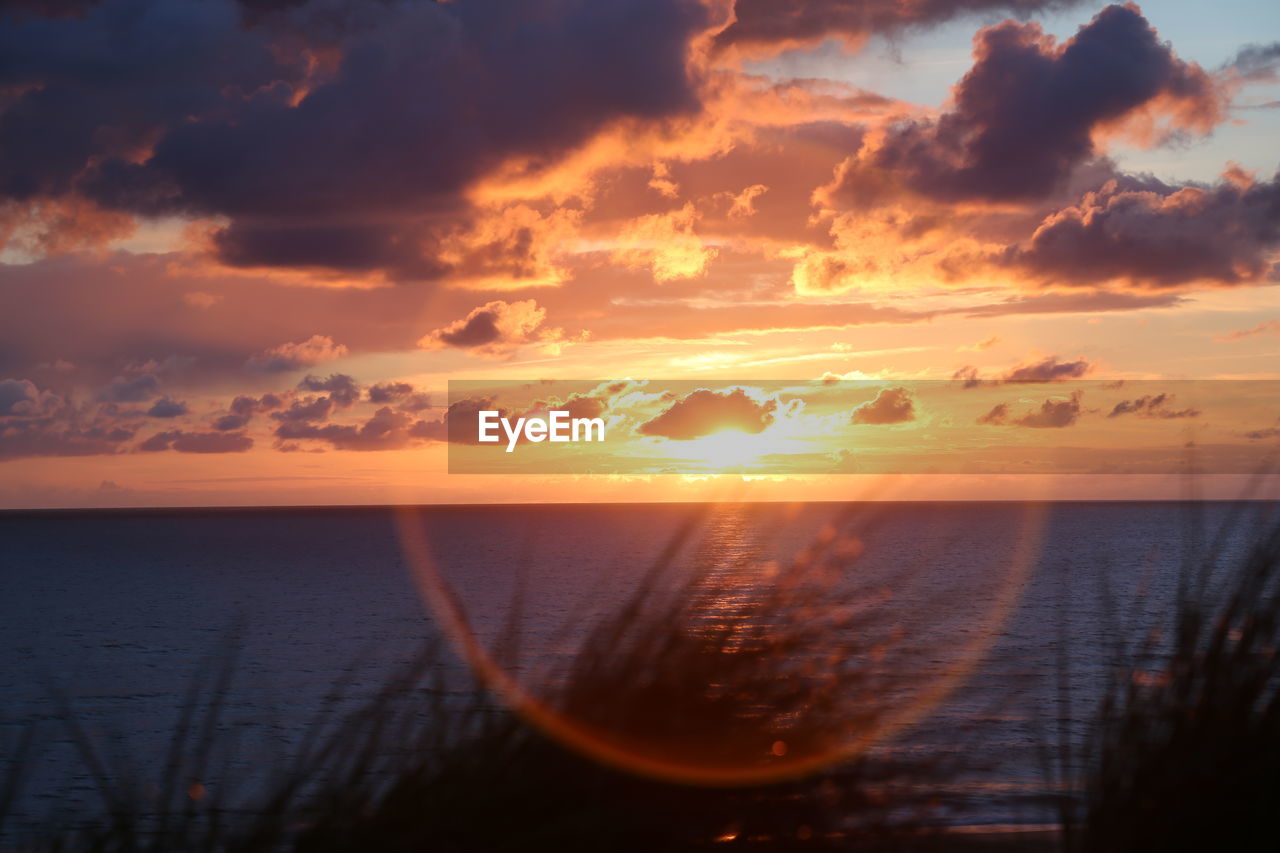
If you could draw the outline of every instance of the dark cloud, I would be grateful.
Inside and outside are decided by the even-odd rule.
[[[1015,365],[996,378],[982,379],[976,366],[966,365],[956,370],[952,375],[952,379],[961,381],[963,388],[967,389],[1003,383],[1043,383],[1082,378],[1094,369],[1093,363],[1082,357],[1068,361],[1061,360],[1057,355],[1051,355],[1040,359]]]
[[[286,409],[272,413],[271,417],[281,422],[319,422],[327,420],[329,416],[335,408],[333,400],[327,396],[309,397],[303,400],[296,400]]]
[[[28,380],[7,379],[0,382],[0,418],[18,417],[27,418],[43,417],[62,405],[61,399],[56,395],[48,391],[42,391],[35,384]]]
[[[211,425],[214,430],[226,432],[240,430],[247,426],[251,419],[250,415],[229,414],[218,417],[214,420]]]
[[[144,452],[157,452],[171,449],[178,452],[203,454],[234,453],[245,452],[252,448],[254,443],[252,438],[242,433],[216,432],[187,432],[180,430],[171,430],[155,434],[139,444],[137,450]]]
[[[1237,285],[1278,279],[1272,256],[1280,245],[1280,174],[1267,182],[1255,182],[1236,174],[1214,186],[1169,186],[1153,180],[1114,180],[1087,194],[1076,204],[1049,215],[1026,242],[1012,247],[1001,257],[999,262],[1051,284],[1092,285],[1115,281],[1146,289],[1172,288],[1197,283]]]
[[[413,393],[415,388],[411,383],[397,382],[374,383],[368,390],[368,401],[378,404],[385,404],[394,402]]]
[[[914,402],[908,389],[901,387],[889,389],[881,389],[875,398],[854,408],[851,417],[852,424],[871,425],[895,424],[915,420],[915,411]]]
[[[284,400],[278,395],[273,393],[263,394],[260,398],[243,395],[235,397],[229,407],[230,411],[236,415],[249,416],[257,413],[275,410],[284,406]]]
[[[1280,69],[1280,41],[1267,44],[1252,44],[1240,49],[1235,57],[1226,67],[1234,71],[1244,79],[1250,81],[1267,81],[1276,79],[1277,73]]]
[[[1126,415],[1135,415],[1142,418],[1165,419],[1176,419],[1200,417],[1201,411],[1193,406],[1181,409],[1173,408],[1174,395],[1163,393],[1154,395],[1144,395],[1133,400],[1125,400],[1117,403],[1107,417],[1114,418]]]
[[[7,13],[0,28],[0,88],[18,92],[0,124],[0,195],[20,201],[79,192],[105,208],[145,214],[179,213],[226,217],[230,224],[213,239],[224,260],[234,264],[326,267],[339,270],[387,269],[408,277],[430,277],[442,272],[433,247],[467,216],[466,187],[516,157],[528,174],[545,168],[616,120],[661,121],[698,110],[700,82],[687,63],[690,41],[712,24],[708,7],[697,0],[546,0],[445,3],[375,0],[254,3],[248,13],[229,0],[104,0],[77,17],[43,18]]]
[[[522,344],[538,340],[546,333],[541,330],[547,312],[538,306],[534,299],[510,303],[500,300],[492,301],[469,312],[467,316],[428,334],[418,341],[418,346],[427,349],[458,348],[470,350],[478,354],[496,356],[506,355]]]
[[[0,459],[11,459],[24,457],[105,455],[120,452],[124,443],[132,439],[134,434],[133,429],[125,426],[80,426],[69,423],[42,423],[28,422],[4,425],[0,430]]]
[[[251,422],[255,414],[274,411],[285,406],[285,401],[281,396],[273,393],[268,393],[258,397],[243,395],[236,396],[228,406],[229,413],[215,419],[211,425],[214,430],[225,432],[240,430]]]
[[[717,36],[717,45],[781,46],[836,38],[857,41],[876,33],[890,33],[942,22],[967,13],[993,11],[1026,14],[1044,9],[1070,5],[1075,0],[792,0],[786,3],[775,0],[738,0],[735,4],[735,22]]]
[[[955,89],[955,108],[938,119],[913,121],[894,127],[880,145],[865,150],[847,168],[834,195],[855,206],[870,203],[901,186],[917,194],[946,201],[979,200],[1006,201],[1045,198],[1063,187],[1075,169],[1094,157],[1093,131],[1165,97],[1178,101],[1180,120],[1192,124],[1215,121],[1219,110],[1218,95],[1209,76],[1198,66],[1178,60],[1134,6],[1109,6],[1060,47],[1043,34],[1038,25],[1008,21],[980,31],[976,39],[976,63]]]
[[[721,431],[735,431],[754,434],[760,433],[773,423],[778,405],[776,400],[757,401],[740,389],[719,392],[706,389],[699,389],[678,400],[658,416],[640,425],[637,430],[641,435],[659,436],[674,440],[690,440]]]
[[[1041,360],[1018,365],[1011,369],[1002,377],[1003,381],[1011,383],[1027,383],[1050,382],[1068,379],[1075,379],[1083,377],[1093,369],[1093,364],[1083,357],[1070,361],[1060,360],[1058,356],[1052,355]]]
[[[505,407],[499,406],[493,398],[488,397],[464,398],[451,403],[439,421],[418,421],[411,428],[411,434],[417,438],[460,444],[479,445],[479,411],[497,411],[500,417],[507,417],[511,414]]]
[[[425,425],[408,414],[386,406],[377,410],[369,420],[359,426],[351,425],[327,424],[322,426],[298,421],[283,422],[277,428],[274,435],[282,442],[302,440],[314,440],[327,443],[336,449],[362,451],[392,450],[408,446],[416,439],[429,437]]]
[[[79,456],[118,453],[124,443],[132,439],[137,427],[137,418],[120,417],[116,403],[91,403],[76,407],[66,402],[57,394],[40,388],[29,380],[8,379],[0,381],[0,460],[45,456]]]
[[[308,374],[297,386],[299,390],[314,392],[327,392],[335,405],[341,408],[349,407],[359,400],[361,388],[351,376],[343,374],[332,374],[327,377],[323,378]]]
[[[1082,412],[1082,392],[1076,391],[1067,399],[1055,398],[1045,399],[1039,409],[1033,409],[1017,417],[1012,417],[1010,404],[1004,403],[998,404],[985,414],[977,419],[977,424],[990,425],[1004,425],[1033,428],[1065,428],[1075,424]]]
[[[147,373],[133,378],[116,377],[95,395],[96,400],[108,402],[141,402],[151,399],[159,393],[160,381],[156,375]]]
[[[155,402],[147,411],[146,416],[154,418],[175,418],[189,413],[189,408],[185,402],[171,400],[167,397],[163,397]]]

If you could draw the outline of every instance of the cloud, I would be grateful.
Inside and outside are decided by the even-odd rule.
[[[40,389],[35,383],[25,379],[0,379],[0,460],[46,456],[78,456],[112,454],[120,451],[124,443],[132,439],[137,428],[136,419],[120,418],[114,401],[73,406],[51,391]]]
[[[414,390],[413,384],[402,382],[388,382],[384,383],[376,383],[368,389],[368,401],[378,404],[385,404],[394,402],[412,394]]]
[[[1000,343],[1001,339],[997,336],[993,335],[968,346],[962,346],[957,349],[958,352],[971,351],[979,352],[984,351],[993,347]]]
[[[191,291],[186,293],[182,297],[185,304],[198,309],[205,310],[209,309],[222,300],[223,296],[202,291]]]
[[[852,424],[869,425],[882,425],[908,422],[915,420],[915,411],[914,402],[908,389],[901,387],[889,389],[881,389],[875,398],[854,408],[851,417]]]
[[[114,454],[121,451],[124,443],[133,438],[134,430],[130,427],[115,425],[103,425],[83,426],[67,423],[48,424],[28,422],[6,425],[0,432],[0,460],[27,457],[38,457],[49,456],[58,457]]]
[[[40,390],[33,382],[26,380],[7,379],[0,382],[0,418],[34,418],[47,416],[62,405],[62,399],[52,392]]]
[[[681,208],[670,212],[646,215],[624,224],[615,238],[616,247],[610,255],[614,262],[632,269],[650,269],[655,281],[664,282],[701,276],[718,253],[718,249],[707,246],[693,229],[699,215],[693,203],[688,203]]]
[[[270,393],[257,397],[242,395],[236,396],[228,406],[229,413],[215,419],[212,424],[213,429],[224,432],[240,430],[248,425],[255,414],[273,411],[284,407],[285,401],[280,395]]]
[[[1264,440],[1270,438],[1280,437],[1280,427],[1271,427],[1258,430],[1250,431],[1243,434],[1245,438],[1252,440]]]
[[[235,453],[245,452],[251,449],[254,443],[252,438],[242,433],[218,432],[187,432],[180,430],[171,430],[154,434],[137,446],[137,450],[144,452],[156,452],[171,450],[183,453],[206,454]]]
[[[962,387],[966,389],[1003,383],[1043,383],[1082,378],[1094,369],[1094,364],[1083,357],[1068,361],[1061,360],[1058,355],[1051,355],[1042,358],[1021,363],[1010,368],[997,378],[982,379],[976,366],[967,365],[957,369],[952,375],[952,379],[962,381]]]
[[[541,340],[545,337],[556,338],[558,330],[542,330],[547,311],[538,306],[534,299],[510,303],[497,299],[474,309],[463,318],[423,336],[417,343],[420,348],[431,350],[450,348],[465,349],[475,354],[493,357],[507,357],[519,346]]]
[[[787,2],[772,0],[735,0],[735,22],[717,36],[716,43],[723,48],[734,46],[777,49],[838,38],[859,46],[870,34],[899,32],[906,29],[944,22],[960,15],[978,12],[1011,12],[1023,14],[1067,4],[1070,0],[914,0],[794,0]]]
[[[753,434],[760,433],[773,423],[778,406],[777,399],[757,400],[748,395],[745,390],[717,391],[698,389],[678,400],[656,417],[640,425],[636,431],[643,435],[663,437],[674,440],[690,440],[721,431],[735,431]]]
[[[1070,361],[1061,361],[1057,355],[1051,355],[1040,360],[1021,364],[1010,369],[1001,379],[1006,383],[1031,383],[1050,382],[1068,379],[1078,379],[1089,373],[1093,368],[1093,364],[1083,357]]]
[[[1117,403],[1107,417],[1114,418],[1126,415],[1135,415],[1142,418],[1167,419],[1193,418],[1200,416],[1201,412],[1193,406],[1182,409],[1170,408],[1174,398],[1171,394],[1162,393],[1155,395],[1145,395],[1133,400],[1125,400]]]
[[[339,450],[371,451],[399,449],[412,443],[414,439],[427,437],[425,425],[407,413],[395,411],[387,405],[376,411],[366,422],[360,425],[328,424],[321,426],[300,421],[287,421],[280,424],[274,434],[282,442],[305,440],[322,441]]]
[[[332,374],[327,377],[322,378],[309,374],[296,385],[299,390],[314,392],[325,392],[333,400],[334,404],[341,408],[348,408],[360,399],[361,388],[351,376],[344,374]]]
[[[183,214],[224,220],[211,245],[227,264],[391,271],[399,277],[432,277],[444,271],[435,249],[469,214],[468,187],[508,167],[528,176],[544,171],[603,131],[624,122],[656,124],[694,114],[701,108],[702,77],[689,61],[691,42],[719,23],[699,0],[532,0],[524,3],[478,0],[462,3],[300,0],[275,4],[240,4],[227,0],[101,0],[71,17],[43,18],[1,11],[0,52],[6,59],[0,82],[11,94],[0,136],[0,195],[25,203],[37,198],[86,197],[104,210],[146,215]],[[355,128],[378,128],[376,133],[340,131]]]
[[[1274,81],[1280,68],[1280,41],[1267,44],[1251,44],[1241,48],[1231,62],[1227,64],[1226,68],[1238,75],[1241,79],[1251,82],[1265,82]]]
[[[1040,408],[1031,410],[1018,417],[1011,417],[1010,404],[1004,403],[997,404],[988,412],[977,419],[977,424],[988,425],[1005,425],[1032,428],[1065,428],[1075,424],[1082,412],[1081,401],[1084,393],[1076,391],[1068,399],[1050,398],[1043,401]]]
[[[1113,179],[1075,203],[1046,217],[1028,240],[1011,247],[998,258],[999,264],[1054,285],[1097,285],[1116,281],[1138,288],[1157,290],[1203,283],[1222,285],[1254,284],[1277,280],[1273,254],[1280,245],[1280,175],[1267,182],[1242,184],[1236,180],[1224,180],[1213,186],[1169,186],[1153,179]]]
[[[317,422],[326,420],[335,408],[335,402],[328,396],[309,397],[304,400],[296,400],[285,410],[272,413],[271,417],[278,421],[285,422]]]
[[[1215,337],[1215,341],[1226,342],[1232,342],[1259,335],[1268,334],[1280,334],[1280,319],[1273,319],[1267,321],[1263,321],[1248,329],[1233,331],[1221,336]]]
[[[410,428],[413,435],[426,440],[445,441],[456,444],[479,445],[479,411],[497,411],[500,418],[509,416],[509,410],[496,404],[495,399],[490,397],[464,398],[451,403],[439,421],[419,421]]]
[[[304,341],[295,343],[287,342],[271,348],[249,359],[246,366],[252,369],[268,373],[287,372],[301,369],[336,360],[347,355],[349,349],[344,345],[336,344],[330,336],[316,334]]]
[[[1060,46],[1036,24],[1007,21],[980,31],[975,38],[975,64],[955,89],[953,110],[938,118],[909,121],[892,128],[878,143],[867,145],[845,169],[833,194],[856,209],[906,190],[921,196],[946,201],[1012,201],[1045,198],[1064,187],[1075,169],[1095,157],[1095,135],[1161,100],[1177,126],[1207,131],[1222,118],[1223,105],[1211,78],[1199,66],[1178,60],[1134,6],[1109,6]]]
[[[160,381],[154,374],[147,373],[130,379],[118,376],[113,379],[95,395],[95,399],[106,402],[141,402],[151,399],[159,393]]]
[[[147,411],[146,416],[154,418],[175,418],[189,413],[189,408],[185,402],[171,400],[167,397],[163,397],[155,402]]]

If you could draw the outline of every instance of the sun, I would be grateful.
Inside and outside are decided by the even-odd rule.
[[[669,454],[695,463],[702,463],[715,469],[733,469],[749,466],[759,461],[762,456],[779,451],[777,439],[766,432],[753,434],[731,429],[727,429],[692,440],[669,443],[663,450]]]

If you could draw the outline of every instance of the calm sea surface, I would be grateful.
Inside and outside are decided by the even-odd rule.
[[[662,550],[684,531],[690,535],[673,560],[672,578],[696,564],[731,599],[836,529],[861,551],[835,583],[874,593],[875,609],[900,629],[888,663],[929,684],[964,668],[964,681],[897,740],[894,748],[962,754],[964,770],[955,787],[956,820],[974,823],[1042,822],[1048,815],[1033,802],[1042,782],[1038,757],[1061,714],[1077,738],[1102,690],[1116,640],[1137,638],[1172,611],[1180,568],[1201,531],[1213,535],[1238,516],[1218,548],[1225,563],[1242,550],[1271,506],[1258,504],[1084,503],[1043,505],[976,503],[856,505],[630,505],[428,508],[405,518],[385,509],[271,510],[0,514],[0,761],[8,761],[19,733],[34,723],[38,732],[33,772],[17,805],[20,819],[36,821],[97,806],[92,785],[61,722],[60,694],[110,760],[144,778],[155,778],[186,690],[234,645],[238,650],[225,720],[245,745],[238,767],[267,765],[288,753],[336,682],[346,678],[351,699],[369,695],[392,666],[411,657],[435,631],[422,577],[435,571],[455,592],[482,643],[498,637],[517,598],[520,647],[531,669],[556,660],[590,626],[624,602]],[[405,547],[405,530],[425,551]],[[1059,704],[1061,684],[1072,702]]]

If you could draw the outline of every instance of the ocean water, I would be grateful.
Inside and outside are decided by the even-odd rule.
[[[962,771],[952,786],[954,820],[966,823],[1039,823],[1051,818],[1039,796],[1046,786],[1039,758],[1062,722],[1069,737],[1079,739],[1105,686],[1118,642],[1139,638],[1172,614],[1181,568],[1209,534],[1227,531],[1213,547],[1228,565],[1275,506],[1260,504],[1166,503],[480,506],[476,507],[80,512],[0,514],[0,746],[6,763],[21,732],[36,726],[35,762],[16,806],[18,824],[72,819],[97,805],[93,783],[62,720],[68,709],[113,765],[142,778],[156,777],[188,686],[207,682],[230,649],[236,650],[224,722],[246,746],[226,773],[263,773],[296,745],[337,681],[350,701],[373,694],[390,668],[414,655],[438,631],[442,586],[465,613],[474,641],[488,648],[515,625],[522,659],[521,677],[534,681],[564,663],[590,628],[629,599],[655,564],[669,564],[662,581],[675,590],[696,566],[702,589],[713,588],[728,609],[820,544],[843,547],[830,584],[833,600],[854,596],[889,630],[877,664],[896,673],[917,714],[884,748],[958,756]]]

